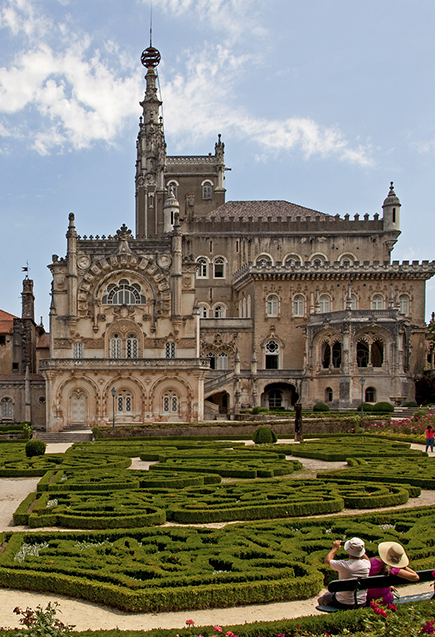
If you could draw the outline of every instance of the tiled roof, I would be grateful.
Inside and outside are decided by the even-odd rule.
[[[295,221],[297,216],[300,216],[302,221],[309,215],[314,222],[315,217],[319,215],[323,218],[329,218],[330,215],[282,200],[271,201],[229,201],[208,214],[205,218],[209,219],[215,217],[219,218],[224,217],[227,221],[232,215],[236,222],[240,216],[246,219],[251,217],[255,220],[262,216],[265,221],[269,216],[275,221],[279,215],[285,221],[287,216],[292,217]]]
[[[37,343],[37,348],[49,348],[50,344],[50,334],[48,333],[43,333],[40,337]]]
[[[13,333],[13,320],[17,317],[0,309],[0,333],[4,334],[7,333]]]

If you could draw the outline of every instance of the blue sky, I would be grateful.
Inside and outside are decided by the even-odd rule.
[[[402,203],[402,234],[393,252],[393,259],[435,259],[432,184],[435,171],[435,41],[433,34],[435,3],[429,0],[193,0],[153,0],[153,43],[163,54],[159,72],[164,108],[165,131],[169,154],[205,154],[213,151],[218,132],[226,145],[226,162],[232,170],[226,174],[227,200],[283,199],[331,214],[379,213],[391,180]],[[134,229],[135,142],[144,84],[140,55],[149,43],[150,0],[1,0],[0,11],[0,261],[3,274],[0,308],[20,316],[21,270],[28,260],[35,287],[37,320],[42,315],[48,329],[50,274],[46,267],[53,253],[65,256],[68,213],[74,211],[79,235],[112,234],[124,223]],[[428,282],[428,314],[435,309],[435,282]]]

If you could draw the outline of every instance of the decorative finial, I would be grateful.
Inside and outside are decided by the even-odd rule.
[[[393,181],[391,181],[390,184],[390,189],[388,197],[389,196],[395,196],[394,187]]]
[[[142,52],[141,57],[141,63],[144,67],[148,68],[152,67],[153,68],[157,67],[160,62],[161,58],[160,52],[154,47],[150,46]]]

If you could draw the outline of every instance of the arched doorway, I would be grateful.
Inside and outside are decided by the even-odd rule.
[[[207,403],[210,403],[218,407],[219,414],[227,414],[230,404],[229,395],[226,391],[222,391],[207,397],[205,400],[205,407],[207,407]]]
[[[299,396],[294,385],[289,383],[280,382],[278,383],[273,383],[266,385],[261,396],[261,406],[267,407],[269,409],[273,410],[290,409],[298,401]]]

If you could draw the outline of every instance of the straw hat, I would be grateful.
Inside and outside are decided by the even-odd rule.
[[[359,538],[355,537],[347,541],[344,546],[344,550],[351,556],[357,558],[362,557],[365,552],[365,546],[364,541]]]
[[[409,564],[409,560],[403,547],[399,543],[390,541],[380,543],[378,547],[378,552],[380,557],[384,563],[394,568],[404,568]]]

